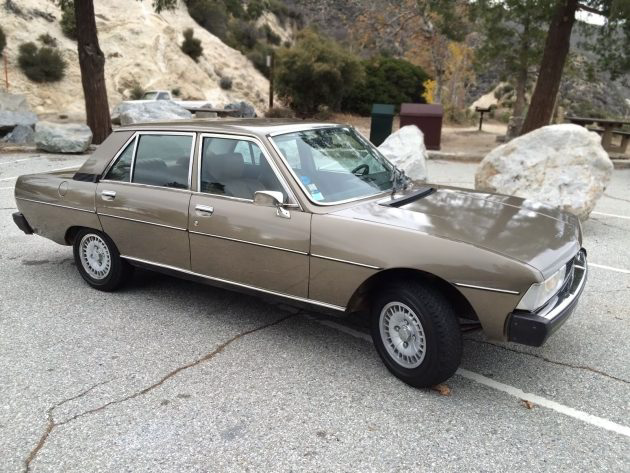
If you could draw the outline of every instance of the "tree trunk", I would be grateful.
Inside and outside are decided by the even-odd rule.
[[[95,18],[93,0],[75,0],[74,4],[77,29],[77,41],[82,84],[84,94],[87,123],[93,134],[93,143],[98,144],[102,143],[112,130],[104,72],[105,57],[99,46]]]
[[[516,77],[516,84],[515,91],[516,97],[513,109],[513,117],[522,117],[525,111],[526,101],[525,97],[527,84],[529,63],[528,63],[530,43],[530,21],[528,16],[524,21],[520,44],[519,60],[518,69]]]
[[[563,70],[570,46],[570,40],[572,28],[575,21],[575,16],[578,6],[578,0],[559,0],[548,31],[544,51],[537,82],[531,101],[529,109],[520,134],[527,133],[538,128],[549,124],[552,118],[556,98],[560,84]]]

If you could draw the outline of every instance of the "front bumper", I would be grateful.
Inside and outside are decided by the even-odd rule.
[[[588,270],[586,252],[582,249],[570,264],[571,265],[570,274],[563,288],[546,304],[534,312],[518,310],[512,312],[508,318],[507,325],[508,341],[536,347],[541,346],[551,334],[555,332],[568,318],[573,312],[586,283]]]
[[[16,212],[12,214],[12,215],[14,222],[20,230],[21,230],[26,234],[34,234],[33,230],[22,213],[18,212]]]

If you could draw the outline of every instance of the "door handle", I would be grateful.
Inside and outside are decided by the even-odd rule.
[[[196,205],[195,210],[197,215],[200,216],[210,216],[213,214],[214,210],[215,209],[211,206],[203,205]]]
[[[114,191],[103,190],[101,193],[103,200],[112,200],[115,198],[116,194],[116,192]]]

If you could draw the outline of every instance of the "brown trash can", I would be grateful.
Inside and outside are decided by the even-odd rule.
[[[443,109],[442,105],[436,104],[417,104],[407,103],[401,105],[400,114],[400,127],[408,125],[416,125],[424,134],[425,145],[427,149],[436,150],[440,150],[442,124],[443,118]]]

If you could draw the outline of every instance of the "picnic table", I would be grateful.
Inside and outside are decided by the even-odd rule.
[[[601,130],[602,136],[602,145],[605,150],[610,151],[612,150],[619,151],[623,154],[626,151],[630,137],[630,132],[624,131],[621,130],[624,125],[630,125],[630,121],[615,119],[607,119],[583,117],[566,117],[572,123],[586,127],[595,124]],[[612,145],[612,140],[613,134],[617,134],[622,137],[621,146],[617,147]]]
[[[240,110],[236,109],[224,109],[205,107],[196,107],[184,106],[184,108],[192,113],[198,114],[199,112],[204,113],[215,113],[219,118],[230,117],[236,117],[240,114]]]

